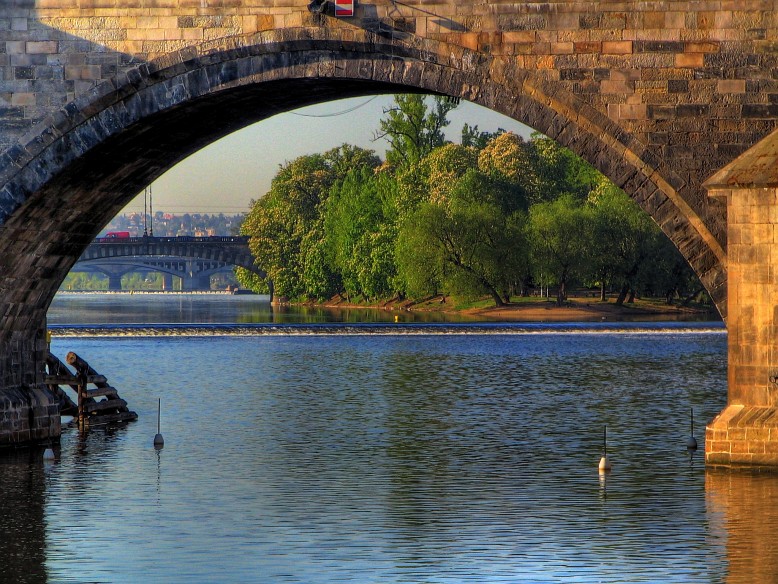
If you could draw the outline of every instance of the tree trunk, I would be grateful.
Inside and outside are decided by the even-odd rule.
[[[602,281],[600,287],[600,301],[605,303],[606,299],[605,286],[604,281]]]
[[[501,307],[505,306],[505,304],[499,294],[494,288],[490,287],[488,287],[490,293],[497,307]]]
[[[682,302],[682,306],[687,306],[705,289],[701,287],[695,290],[685,298]]]
[[[557,305],[560,306],[563,304],[566,299],[566,282],[563,277],[560,281],[557,294]]]
[[[621,289],[618,296],[616,301],[616,305],[621,306],[623,305],[629,291],[629,286],[628,284],[624,284]]]

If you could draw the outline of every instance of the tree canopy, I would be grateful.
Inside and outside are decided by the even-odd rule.
[[[447,141],[443,131],[449,124],[447,115],[455,105],[444,98],[429,99],[419,95],[397,95],[393,107],[386,109],[375,136],[388,141],[385,163],[374,152],[346,144],[324,153],[302,156],[281,166],[266,195],[255,201],[240,231],[251,236],[250,247],[278,295],[300,300],[321,300],[337,295],[374,301],[391,298],[422,298],[440,294],[467,297],[490,296],[498,306],[542,283],[556,285],[558,302],[564,302],[571,286],[576,285],[618,291],[618,302],[624,302],[638,294],[654,294],[670,299],[699,292],[701,287],[688,266],[657,226],[627,195],[572,152],[539,133],[526,138],[505,131],[482,132],[475,126],[464,126],[460,145]],[[246,272],[244,284],[257,288]]]

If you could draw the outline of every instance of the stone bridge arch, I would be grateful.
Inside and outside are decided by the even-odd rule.
[[[267,276],[266,272],[256,264],[248,246],[249,238],[244,236],[176,237],[163,237],[146,236],[122,239],[108,240],[103,239],[90,244],[74,264],[72,271],[89,271],[101,273],[109,277],[109,290],[121,290],[120,280],[123,274],[136,269],[152,271],[191,280],[205,278],[230,266],[243,268],[263,279]]]
[[[456,45],[409,35],[399,40],[360,29],[329,27],[301,27],[268,31],[197,45],[140,65],[102,83],[38,125],[21,142],[4,152],[0,169],[0,260],[2,268],[0,347],[4,387],[35,386],[40,372],[46,310],[61,281],[99,230],[144,187],[184,157],[228,133],[282,111],[337,98],[395,92],[421,92],[448,95],[472,101],[523,122],[572,149],[626,190],[655,220],[686,257],[723,312],[726,293],[726,258],[723,246],[723,214],[696,194],[702,187],[684,183],[662,159],[608,117],[563,88],[505,58],[483,54]],[[700,200],[693,209],[688,200]]]
[[[249,238],[244,236],[176,237],[148,237],[144,236],[113,240],[93,242],[85,249],[77,261],[82,263],[106,261],[116,258],[153,257],[196,259],[227,264],[244,268],[262,278],[266,278],[266,272],[256,265],[248,246]]]

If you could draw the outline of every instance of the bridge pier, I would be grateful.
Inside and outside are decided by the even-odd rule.
[[[728,227],[728,286],[727,309],[728,348],[728,404],[706,429],[706,462],[710,464],[741,464],[778,466],[778,132],[775,132],[714,175],[705,184],[711,196],[722,199],[727,205]]]
[[[162,291],[170,291],[174,290],[173,277],[170,273],[162,273]]]
[[[122,290],[122,273],[108,273],[108,290],[111,291],[117,292]]]
[[[44,367],[48,350],[46,339],[46,323],[32,335],[15,331],[0,340],[0,447],[31,442],[40,442],[59,439],[61,430],[58,402],[43,384]]]
[[[195,289],[199,291],[207,291],[211,289],[211,284],[210,273],[203,274],[201,273],[196,276]]]
[[[194,291],[196,288],[196,275],[194,266],[194,262],[192,260],[188,260],[181,280],[181,287],[182,291]]]
[[[182,280],[182,290],[187,291],[199,291],[210,290],[210,273],[202,273],[202,267],[199,262],[192,260],[187,260],[186,265],[185,274]]]

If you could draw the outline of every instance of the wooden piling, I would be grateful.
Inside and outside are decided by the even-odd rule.
[[[108,384],[106,377],[98,373],[83,359],[73,352],[68,352],[65,361],[77,371],[75,375],[51,353],[47,361],[49,372],[45,382],[53,391],[64,394],[59,386],[64,385],[76,392],[78,400],[76,405],[66,396],[61,400],[63,415],[75,414],[79,429],[86,431],[90,426],[131,421],[137,420],[137,414],[127,408],[127,402],[120,398],[116,389]],[[95,385],[96,389],[89,389],[90,384]]]

